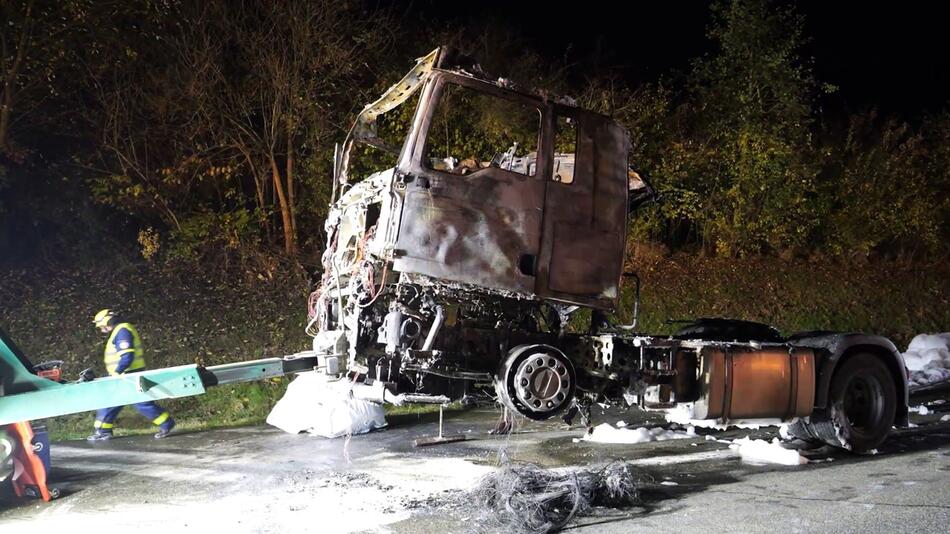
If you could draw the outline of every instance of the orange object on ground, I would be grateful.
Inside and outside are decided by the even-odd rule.
[[[29,421],[11,424],[6,427],[12,434],[15,440],[15,449],[13,453],[14,473],[12,482],[15,494],[19,497],[28,496],[31,490],[35,490],[42,499],[47,502],[52,499],[47,483],[46,469],[40,457],[34,452],[32,440],[34,435]]]
[[[37,376],[59,382],[61,379],[61,369],[57,368],[53,368],[55,369],[40,370],[36,372]]]

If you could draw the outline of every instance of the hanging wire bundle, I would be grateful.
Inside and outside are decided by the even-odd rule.
[[[487,529],[495,528],[508,532],[539,534],[558,531],[575,517],[587,514],[596,506],[622,507],[638,504],[640,500],[639,488],[646,482],[646,477],[634,471],[630,465],[623,462],[614,462],[604,465],[567,469],[547,469],[531,464],[507,463],[483,478],[473,491],[476,504],[482,510],[481,525]]]

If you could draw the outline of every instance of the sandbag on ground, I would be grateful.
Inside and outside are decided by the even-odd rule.
[[[354,434],[359,434],[387,426],[382,405],[354,398],[351,393],[351,384],[346,379],[331,381],[324,373],[311,371],[299,374],[289,385],[285,394],[278,402],[267,417],[266,422],[289,433],[307,432],[313,435],[331,438]]]
[[[903,356],[906,365],[910,373],[909,381],[911,388],[927,386],[950,380],[950,333],[941,333],[939,334],[921,334],[914,337]]]

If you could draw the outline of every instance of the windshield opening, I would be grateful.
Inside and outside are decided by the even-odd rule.
[[[353,146],[350,156],[350,174],[357,180],[377,171],[391,168],[396,165],[400,151],[412,127],[413,120],[420,97],[422,91],[416,91],[408,100],[387,112],[376,117],[375,126],[375,137],[361,139]]]
[[[424,161],[429,168],[458,175],[464,175],[489,167],[495,167],[527,176],[535,176],[541,119],[541,111],[534,106],[484,93],[457,84],[447,83],[444,88],[429,129]]]

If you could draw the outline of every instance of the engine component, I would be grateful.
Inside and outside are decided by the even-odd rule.
[[[424,342],[422,350],[431,350],[432,347],[444,322],[445,316],[442,306],[436,306],[436,314],[431,327]]]
[[[543,420],[552,417],[567,407],[574,397],[577,379],[574,367],[570,360],[557,348],[547,345],[520,345],[511,350],[499,369],[496,389],[500,402],[510,409],[530,419]]]
[[[390,311],[384,318],[383,324],[380,328],[378,341],[385,344],[385,350],[387,354],[394,354],[397,349],[400,345],[401,329],[403,322],[403,314],[398,311]]]

